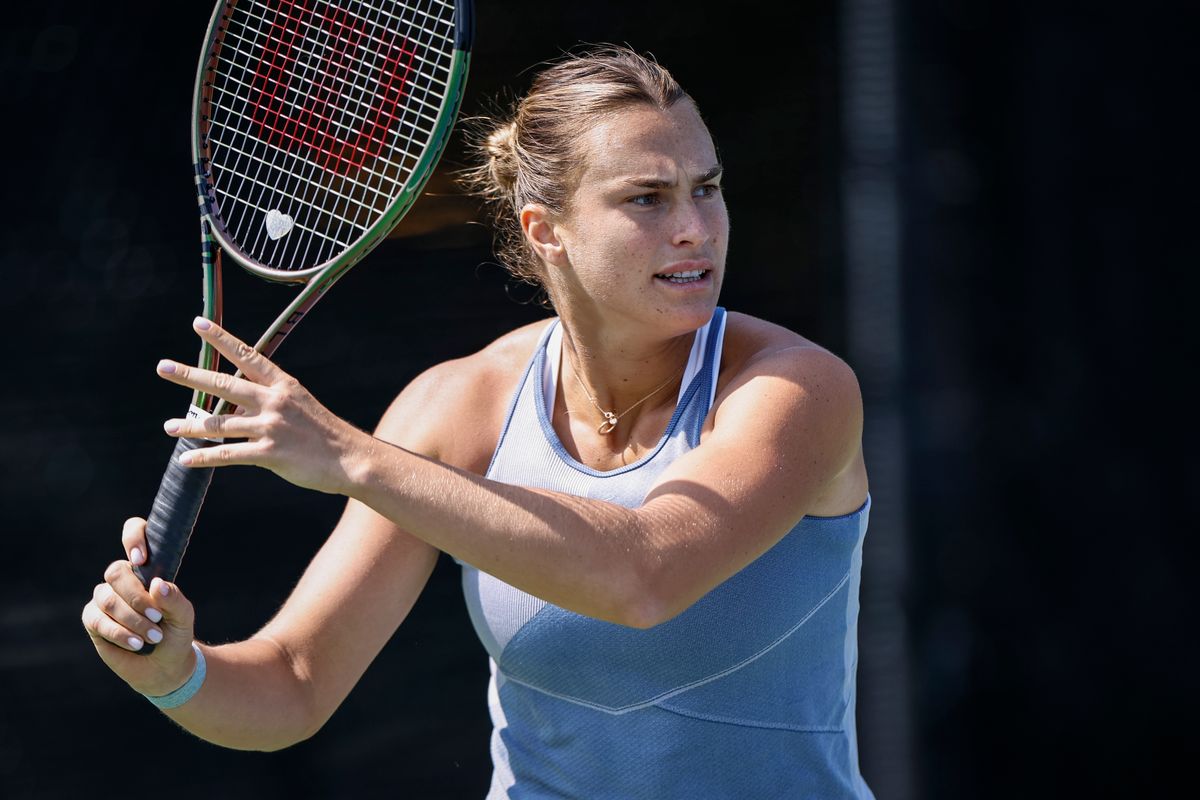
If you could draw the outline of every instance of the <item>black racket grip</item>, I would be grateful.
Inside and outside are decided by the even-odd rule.
[[[210,446],[215,443],[202,439],[180,438],[171,457],[154,501],[146,526],[147,553],[145,562],[132,568],[147,589],[155,576],[172,582],[177,573],[211,481],[214,467],[190,468],[179,463],[179,455],[198,448]],[[147,641],[137,653],[148,654],[154,650],[153,644]]]

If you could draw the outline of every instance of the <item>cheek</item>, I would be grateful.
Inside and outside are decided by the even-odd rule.
[[[730,215],[725,211],[725,207],[723,204],[719,210],[714,211],[712,227],[714,243],[719,246],[723,254],[726,247],[730,241]]]
[[[569,245],[570,259],[581,280],[590,286],[590,291],[596,298],[607,297],[616,292],[627,290],[632,285],[628,280],[614,281],[614,277],[643,275],[656,261],[661,254],[664,231],[656,227],[649,215],[641,219],[633,219],[621,213],[607,213],[602,210],[591,214],[580,215],[572,229]]]
[[[632,259],[641,258],[652,252],[653,232],[624,218],[609,219],[608,224],[597,224],[586,231],[580,239],[580,243],[591,257],[597,261],[597,266],[609,269],[619,269]]]
[[[727,239],[730,225],[727,208],[722,201],[714,207],[712,212],[714,229],[722,239]]]

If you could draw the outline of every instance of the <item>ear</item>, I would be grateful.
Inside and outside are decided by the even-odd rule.
[[[568,263],[565,243],[561,239],[552,214],[545,206],[538,204],[527,204],[520,210],[519,219],[524,235],[535,253],[543,262],[555,266],[564,266]]]

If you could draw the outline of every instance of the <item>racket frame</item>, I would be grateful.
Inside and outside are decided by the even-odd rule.
[[[217,5],[210,20],[200,58],[193,95],[192,122],[192,152],[202,229],[203,317],[222,325],[221,290],[222,255],[227,255],[249,273],[274,283],[305,283],[304,287],[264,332],[253,348],[268,358],[321,297],[341,277],[379,244],[413,206],[441,157],[458,114],[469,69],[474,26],[473,1],[458,0],[455,12],[455,41],[447,85],[429,142],[397,197],[388,210],[341,253],[322,264],[303,270],[288,271],[268,267],[251,258],[227,236],[221,221],[209,170],[208,147],[202,128],[209,100],[205,82],[211,65],[218,57],[214,45],[225,11],[235,4],[226,0]],[[192,405],[213,413],[227,413],[230,405],[196,390]],[[219,355],[208,343],[203,343],[197,366],[214,371],[219,367]]]
[[[287,271],[269,268],[250,258],[225,235],[212,184],[203,125],[207,102],[205,87],[209,61],[216,57],[214,45],[224,13],[235,5],[235,0],[221,0],[214,9],[201,53],[193,96],[192,121],[192,154],[201,226],[203,317],[222,324],[221,270],[223,253],[248,272],[275,283],[303,283],[301,290],[260,337],[254,348],[268,358],[332,285],[385,238],[416,201],[440,159],[456,121],[465,86],[473,41],[473,0],[457,0],[454,13],[455,37],[446,87],[429,140],[396,198],[382,215],[340,253],[322,264],[305,270]],[[180,454],[213,443],[202,439],[179,439],[157,494],[147,527],[147,561],[133,570],[147,587],[155,575],[174,580],[211,477],[212,468],[186,468],[179,461]],[[230,413],[235,407],[215,397],[196,390],[189,416],[197,416],[196,412]],[[198,367],[215,371],[219,366],[219,354],[205,342],[198,359]],[[170,552],[164,562],[154,557],[159,542]],[[173,531],[167,536],[153,535],[151,529],[165,525]],[[147,642],[138,653],[149,654],[155,646]]]

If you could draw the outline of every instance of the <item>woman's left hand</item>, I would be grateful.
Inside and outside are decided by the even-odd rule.
[[[203,419],[170,419],[163,425],[166,432],[174,437],[243,439],[247,441],[216,444],[190,451],[180,460],[188,467],[215,467],[233,465],[253,465],[267,468],[297,486],[329,493],[345,493],[351,482],[348,469],[356,453],[371,445],[371,436],[329,412],[299,382],[252,348],[207,319],[197,317],[193,326],[197,333],[242,372],[242,377],[203,369],[164,359],[156,367],[159,375],[169,381],[215,395],[239,407],[237,413],[216,415]]]

